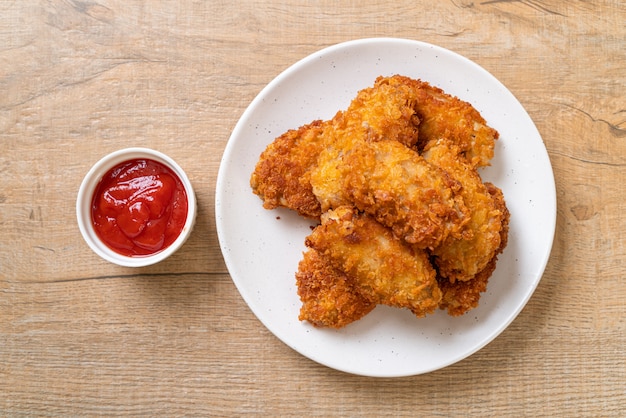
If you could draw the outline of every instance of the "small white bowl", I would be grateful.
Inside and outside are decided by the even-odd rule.
[[[94,252],[107,261],[121,266],[132,267],[141,267],[151,265],[161,261],[173,254],[182,246],[189,236],[195,223],[197,206],[196,199],[192,186],[186,174],[176,162],[164,154],[148,148],[128,148],[116,151],[104,157],[93,166],[86,175],[79,188],[76,204],[76,214],[80,231],[85,241]],[[117,253],[101,241],[93,227],[91,207],[94,192],[104,175],[115,166],[123,162],[134,159],[150,159],[158,162],[170,168],[179,178],[184,186],[188,202],[188,209],[186,221],[180,234],[174,242],[164,249],[151,255],[130,257]]]

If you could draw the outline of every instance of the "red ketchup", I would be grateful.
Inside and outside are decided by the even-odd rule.
[[[180,234],[186,221],[188,207],[186,191],[180,179],[171,169],[156,161],[148,159],[134,159],[119,164],[105,174],[96,188],[92,202],[92,220],[95,231],[102,241],[115,252],[127,256],[144,256],[156,253],[170,246]]]

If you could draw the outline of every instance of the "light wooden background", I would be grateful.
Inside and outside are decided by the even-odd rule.
[[[294,1],[14,1],[0,0],[0,415],[155,415],[380,416],[624,416],[626,409],[626,224],[626,4],[617,0],[583,1]],[[396,379],[376,379],[349,375],[318,365],[288,348],[262,326],[236,291],[222,260],[214,224],[214,190],[220,158],[234,124],[255,95],[283,69],[314,51],[342,41],[379,35],[421,40],[449,48],[479,63],[505,84],[524,105],[543,136],[554,169],[558,195],[558,224],[552,254],[541,284],[524,310],[506,331],[484,349],[453,366],[426,375]],[[84,244],[76,225],[74,207],[78,185],[91,165],[106,153],[128,146],[149,146],[163,151],[183,165],[195,186],[199,204],[198,222],[191,239],[174,257],[159,265],[134,271],[103,262]]]

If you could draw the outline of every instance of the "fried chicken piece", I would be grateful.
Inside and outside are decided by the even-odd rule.
[[[306,240],[307,246],[318,251],[323,258],[336,269],[342,272],[355,283],[362,297],[374,303],[409,309],[417,316],[423,316],[434,311],[439,305],[441,298],[441,292],[437,284],[435,272],[429,261],[427,254],[423,251],[415,251],[395,237],[392,232],[365,214],[360,214],[351,207],[344,206],[325,213],[322,217],[322,224],[314,229]]]
[[[350,146],[342,149],[337,145],[322,152],[318,160],[318,165],[312,169],[310,177],[314,192],[321,204],[323,211],[345,205],[353,205],[372,216],[383,225],[391,228],[398,237],[419,248],[434,248],[449,236],[460,237],[469,218],[469,212],[459,194],[461,186],[443,170],[429,163],[415,151],[396,141],[359,141],[348,136],[342,136]],[[343,139],[338,139],[337,143],[342,143]]]
[[[499,138],[498,132],[487,125],[485,120],[477,110],[469,103],[446,93],[441,89],[423,81],[399,75],[388,77],[377,77],[376,85],[385,84],[389,86],[398,88],[404,86],[412,91],[411,98],[412,110],[419,119],[419,139],[418,146],[420,150],[427,148],[430,142],[442,138],[446,138],[454,142],[461,150],[464,156],[473,167],[479,167],[488,166],[490,161],[494,154],[495,141]]]
[[[507,245],[510,215],[505,203],[503,195],[500,189],[490,183],[485,183],[487,190],[494,199],[498,208],[503,214],[500,232],[500,245],[491,259],[484,268],[468,281],[463,282],[458,280],[453,283],[448,279],[438,274],[437,280],[443,294],[440,304],[440,308],[447,310],[448,314],[452,316],[459,316],[478,306],[481,293],[485,291],[487,286],[488,281],[496,267],[497,258]]]
[[[402,76],[394,76],[389,83],[403,83],[415,90],[417,97],[415,103],[415,111],[420,120],[418,149],[426,151],[432,142],[444,138],[449,139],[460,148],[462,154],[474,168],[488,166],[494,154],[495,141],[500,137],[496,130],[488,126],[479,112],[470,104],[446,93],[440,89],[420,80],[415,80]]]
[[[341,328],[363,317],[375,308],[376,304],[365,298],[359,291],[358,287],[343,273],[335,268],[318,254],[316,250],[308,249],[299,264],[296,279],[298,294],[302,302],[299,318],[301,322],[305,320],[317,327]]]
[[[341,148],[349,147],[356,141],[367,140],[371,141],[390,140],[399,142],[409,147],[416,145],[418,138],[418,128],[420,121],[415,112],[416,101],[418,92],[407,83],[401,83],[393,82],[393,77],[377,77],[373,87],[360,90],[345,111],[336,114],[324,135],[327,139],[326,146],[335,146],[337,141],[341,141]]]
[[[254,193],[260,196],[263,200],[263,206],[267,209],[273,209],[277,207],[285,207],[295,210],[302,216],[309,218],[318,219],[321,214],[320,204],[313,193],[309,178],[309,170],[316,164],[319,153],[324,146],[324,140],[322,134],[327,123],[317,120],[296,130],[289,130],[277,138],[263,151],[251,177],[250,183]]]
[[[405,83],[392,82],[392,78],[377,77],[374,87],[361,90],[353,100],[347,110],[338,112],[332,120],[324,133],[326,141],[325,147],[320,150],[317,165],[311,168],[311,181],[313,185],[313,191],[320,202],[323,211],[351,203],[343,183],[346,173],[351,169],[345,165],[338,166],[344,155],[365,142],[396,141],[412,148],[417,142],[419,119],[415,117],[414,105],[417,91]]]
[[[253,192],[263,199],[265,208],[272,209],[280,206],[295,210],[302,216],[317,219],[321,214],[319,203],[312,191],[309,179],[309,170],[316,165],[319,154],[328,147],[333,145],[337,139],[345,134],[350,133],[349,138],[355,140],[391,140],[398,141],[412,147],[417,141],[419,119],[414,115],[415,91],[409,87],[400,83],[391,84],[382,78],[377,80],[374,86],[359,91],[345,112],[340,112],[330,121],[315,121],[296,130],[290,130],[277,138],[262,153],[253,173],[250,182]]]
[[[501,246],[501,231],[506,209],[503,198],[499,201],[489,191],[482,181],[479,175],[465,159],[462,155],[459,147],[447,140],[441,139],[432,144],[423,155],[426,160],[447,171],[450,175],[461,184],[460,194],[465,204],[470,210],[469,221],[466,226],[463,236],[449,236],[438,246],[431,251],[437,265],[439,274],[453,283],[457,280],[466,281],[472,278],[485,268]]]

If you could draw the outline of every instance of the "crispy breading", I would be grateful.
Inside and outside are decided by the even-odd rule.
[[[450,235],[460,237],[469,218],[469,212],[459,194],[461,187],[447,172],[429,163],[415,151],[396,141],[357,141],[350,138],[345,141],[350,145],[343,149],[339,145],[343,139],[337,139],[337,145],[322,152],[317,165],[312,170],[310,179],[314,192],[321,204],[323,211],[345,205],[353,205],[372,216],[381,223],[391,228],[398,237],[420,248],[434,248]]]
[[[318,320],[317,325],[322,326],[340,327],[359,319],[370,311],[364,313],[363,306],[373,307],[356,286],[350,286],[348,279],[334,268],[324,259],[316,256],[315,263],[307,263],[306,273],[310,279],[306,285],[315,289],[315,294],[308,292],[309,298],[306,310],[308,316],[314,319],[323,318],[328,324]],[[443,295],[438,308],[446,310],[450,316],[460,316],[478,306],[481,295],[487,288],[488,281],[496,267],[497,258],[507,245],[508,237],[508,226],[510,215],[505,203],[503,195],[500,189],[490,183],[485,183],[486,190],[492,197],[498,210],[503,213],[500,231],[499,246],[487,264],[469,280],[452,282],[447,278],[437,274],[437,282]],[[342,314],[337,319],[333,319],[338,313]],[[316,303],[314,298],[318,298],[322,302]],[[354,310],[351,310],[349,304],[354,304]],[[299,292],[302,285],[298,284]],[[309,318],[300,318],[310,320]]]
[[[458,280],[453,283],[448,279],[438,275],[437,280],[442,291],[443,295],[440,305],[440,309],[446,309],[449,315],[454,316],[459,316],[478,306],[481,293],[485,291],[487,286],[488,281],[496,267],[497,258],[507,245],[508,239],[509,224],[510,214],[505,204],[505,201],[501,190],[491,183],[485,183],[487,190],[493,198],[499,211],[503,213],[501,224],[499,246],[495,253],[485,267],[469,280],[464,282]]]
[[[485,268],[500,247],[502,224],[505,214],[496,200],[489,192],[478,174],[461,154],[460,148],[446,139],[441,139],[433,142],[427,151],[423,155],[426,160],[445,170],[456,180],[461,184],[460,195],[466,205],[470,210],[469,222],[465,225],[464,236],[449,236],[438,246],[433,249],[432,253],[440,275],[447,278],[452,282],[458,280],[465,281],[470,279]]]
[[[307,246],[314,249],[335,268],[341,271],[358,286],[359,292],[364,298],[375,303],[410,309],[416,316],[423,316],[434,311],[438,306],[441,299],[441,293],[436,281],[436,275],[425,251],[415,251],[394,236],[392,232],[367,215],[359,213],[351,207],[343,206],[322,215],[322,224],[314,229],[306,240]]]
[[[315,249],[308,249],[299,264],[296,276],[296,282],[298,294],[302,302],[299,318],[301,322],[305,320],[318,327],[341,328],[363,317],[375,308],[376,304],[365,298],[359,291],[358,287],[343,273],[335,268],[331,264],[321,257]]]
[[[286,207],[297,211],[301,216],[317,219],[321,214],[320,204],[313,193],[309,178],[309,171],[317,162],[317,157],[324,144],[322,134],[327,123],[318,120],[303,126],[296,130],[289,130],[277,138],[263,151],[252,175],[250,181],[253,192],[263,198],[263,206],[267,209],[272,209],[278,207]]]
[[[312,191],[309,179],[309,170],[316,165],[319,154],[325,149],[333,145],[338,137],[350,132],[349,138],[356,141],[368,140],[394,140],[412,147],[417,141],[419,119],[414,115],[415,91],[406,85],[398,83],[391,84],[385,79],[378,79],[374,86],[360,90],[346,111],[337,113],[332,120],[322,122],[318,120],[294,130],[290,130],[277,138],[263,151],[251,177],[250,183],[254,193],[263,199],[265,208],[272,209],[280,206],[295,210],[301,215],[310,218],[319,218],[321,211],[316,198]]]
[[[449,139],[459,147],[463,155],[474,168],[488,166],[494,154],[495,141],[499,138],[498,132],[487,125],[485,120],[478,111],[471,104],[444,92],[441,88],[435,87],[424,81],[399,75],[394,75],[390,77],[378,77],[374,86],[386,85],[390,88],[402,89],[402,86],[411,92],[407,94],[411,99],[411,110],[419,120],[419,141],[417,145],[420,150],[428,148],[430,142],[445,138]]]
[[[402,83],[412,88],[416,93],[417,97],[414,108],[420,120],[418,149],[425,150],[434,142],[442,138],[447,138],[459,147],[462,154],[473,167],[479,167],[488,166],[494,154],[495,141],[500,137],[496,130],[488,126],[479,112],[470,104],[446,93],[441,89],[433,86],[426,82],[401,76],[395,76],[390,79],[390,83]]]
[[[373,87],[361,90],[345,112],[340,112],[329,122],[316,121],[281,135],[263,152],[251,178],[251,185],[255,193],[264,200],[264,206],[269,209],[282,206],[295,210],[304,217],[318,218],[321,213],[308,181],[308,171],[316,162],[319,154],[336,140],[338,136],[348,136],[353,139],[396,140],[408,146],[418,145],[420,150],[426,150],[432,142],[444,137],[451,139],[460,147],[465,158],[475,167],[488,165],[493,155],[494,144],[499,133],[486,125],[481,115],[469,104],[449,95],[425,82],[398,75],[390,77],[378,77]]]
[[[325,133],[327,140],[326,146],[334,146],[339,139],[346,146],[352,145],[346,141],[360,141],[367,140],[371,141],[390,140],[396,141],[410,147],[416,144],[418,139],[418,127],[420,121],[415,114],[417,92],[409,84],[392,82],[392,78],[379,77],[375,82],[374,86],[360,90],[345,111],[337,113]]]

